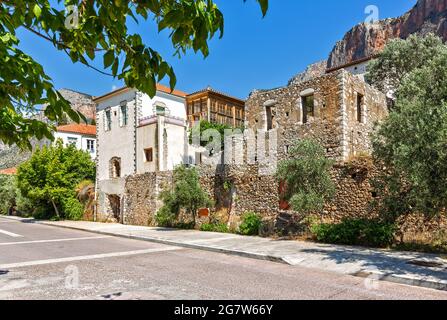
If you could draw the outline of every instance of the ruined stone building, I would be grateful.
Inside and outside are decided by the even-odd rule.
[[[290,147],[296,139],[313,138],[326,148],[327,156],[339,161],[345,161],[350,157],[362,153],[369,153],[371,149],[369,135],[372,131],[374,124],[383,119],[387,116],[386,97],[363,81],[344,69],[320,76],[307,81],[291,84],[286,87],[271,90],[253,91],[246,103],[246,122],[248,127],[256,131],[260,129],[266,131],[277,130],[278,160],[284,159],[287,155]]]

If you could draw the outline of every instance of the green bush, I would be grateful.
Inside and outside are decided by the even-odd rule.
[[[242,217],[242,222],[240,226],[239,227],[239,233],[242,235],[258,235],[261,227],[262,225],[262,221],[261,217],[257,214],[253,212],[247,212],[249,213],[245,213]]]
[[[76,198],[72,197],[67,197],[69,198],[64,199],[62,203],[63,215],[64,218],[69,220],[73,220],[77,221],[82,219],[84,214],[84,205],[79,202]]]
[[[229,233],[230,231],[227,225],[228,224],[222,223],[204,223],[206,224],[202,224],[200,228],[201,231],[210,232]]]
[[[355,245],[379,247],[385,247],[389,246],[394,242],[396,229],[396,225],[375,220],[361,219],[346,219],[338,224],[319,224],[311,226],[311,230],[317,241],[325,243],[351,245]]]
[[[171,212],[167,206],[163,206],[157,213],[155,217],[156,222],[159,227],[171,228],[174,227],[175,223],[176,215]]]
[[[33,211],[32,212],[32,217],[39,220],[43,220],[52,219],[54,218],[54,214],[53,211],[50,210],[48,206],[42,206],[44,205],[35,207]]]
[[[8,214],[10,208],[16,204],[16,197],[18,192],[15,181],[15,177],[6,175],[0,175],[0,214],[4,215]]]
[[[327,157],[325,148],[316,141],[308,139],[295,141],[289,152],[288,158],[279,162],[276,174],[278,180],[283,186],[283,190],[280,197],[290,203],[292,209],[302,214],[311,214],[317,211],[322,211],[324,204],[334,196],[336,188],[331,176],[331,169],[335,162]]]

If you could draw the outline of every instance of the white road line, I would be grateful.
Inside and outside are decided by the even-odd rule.
[[[169,247],[171,248],[159,249],[150,249],[140,250],[121,252],[100,254],[80,256],[61,258],[41,260],[29,261],[25,262],[13,263],[0,265],[0,269],[7,269],[23,267],[50,264],[79,261],[99,259],[115,257],[119,257],[135,255],[140,255],[144,254],[161,252],[178,250],[185,249],[178,247]]]
[[[20,235],[4,230],[0,229],[0,233],[3,234],[7,235],[11,237],[18,238],[18,237],[22,237],[24,236]]]
[[[112,238],[112,236],[99,236],[95,237],[88,237],[72,238],[58,239],[42,240],[26,241],[12,242],[8,242],[0,243],[0,246],[16,245],[31,244],[45,243],[60,242],[70,241],[87,240],[91,240],[108,238]]]

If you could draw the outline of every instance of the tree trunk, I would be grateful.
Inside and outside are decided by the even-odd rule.
[[[54,201],[55,200],[51,200],[51,202],[54,208],[56,214],[59,219],[60,217],[59,211],[58,209]]]

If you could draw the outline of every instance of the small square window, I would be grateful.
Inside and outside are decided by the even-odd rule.
[[[153,160],[153,148],[147,148],[149,149],[144,149],[145,159],[146,162],[152,162]]]
[[[71,145],[76,146],[78,141],[78,138],[74,137],[68,137],[68,145]]]

